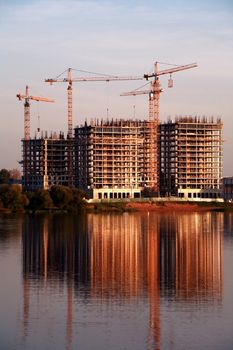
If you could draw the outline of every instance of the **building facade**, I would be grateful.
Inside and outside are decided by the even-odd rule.
[[[213,119],[194,117],[181,117],[173,121],[169,121],[160,125],[160,194],[163,196],[177,196],[186,199],[211,198],[216,198],[221,197],[222,156],[222,124],[221,119],[217,119],[216,123]]]
[[[54,185],[74,186],[88,192],[93,199],[117,199],[146,197],[151,196],[178,197],[188,200],[197,200],[205,198],[216,198],[221,197],[222,153],[222,123],[220,119],[216,120],[196,117],[181,117],[173,121],[169,120],[159,125],[159,142],[155,149],[150,146],[150,125],[148,121],[143,120],[96,120],[75,128],[74,139],[65,139],[63,134],[40,135],[42,137],[28,140],[22,140],[23,152],[23,173],[22,184],[24,190],[33,191],[39,188],[48,189]],[[151,187],[151,152],[158,152],[159,184],[159,193],[154,193]],[[226,183],[224,193],[229,190],[229,184]]]
[[[43,189],[48,189],[54,185],[62,185],[66,186],[69,184],[68,163],[68,155],[72,154],[73,158],[73,140],[65,139],[61,132],[58,136],[55,132],[49,136],[45,132],[45,135],[37,138],[26,140],[22,140],[23,156],[22,164],[23,168],[22,185],[24,190],[29,191],[34,191],[40,188]],[[72,150],[72,153],[67,150]]]
[[[148,157],[149,148],[148,143],[148,122],[137,120],[113,120],[109,121],[97,120],[75,129],[75,185],[90,192],[94,199],[106,199],[135,198],[140,197],[143,189],[148,183],[149,164]]]

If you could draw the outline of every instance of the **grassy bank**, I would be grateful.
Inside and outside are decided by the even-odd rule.
[[[127,202],[123,202],[118,201],[114,202],[107,202],[91,203],[87,205],[87,210],[94,212],[112,212],[145,211],[161,211],[165,212],[174,211],[183,211],[187,212],[198,211],[233,211],[233,203],[207,202],[189,202],[185,201],[181,202],[175,202],[167,201],[155,202],[148,200],[149,201],[141,202],[133,201]]]

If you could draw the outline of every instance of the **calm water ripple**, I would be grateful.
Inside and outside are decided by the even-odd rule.
[[[233,213],[174,213],[164,214],[140,213],[69,215],[61,214],[39,215],[9,215],[0,217],[0,276],[1,280],[0,297],[0,350],[75,349],[88,350],[93,349],[110,350],[195,349],[233,349],[233,298]]]

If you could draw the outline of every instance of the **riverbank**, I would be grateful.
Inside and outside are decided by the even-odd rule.
[[[24,207],[20,207],[16,206],[12,208],[5,208],[0,206],[0,214],[19,213],[50,213],[61,212],[65,213],[72,212],[70,213],[81,212],[92,212],[96,213],[100,212],[141,212],[145,211],[162,212],[191,212],[214,211],[233,211],[233,203],[218,201],[197,201],[199,202],[191,201],[178,201],[162,198],[161,200],[158,198],[148,199],[150,198],[123,200],[100,200],[102,201],[89,200],[78,198],[78,201],[75,197],[68,205],[62,206],[64,205],[57,206],[51,201],[45,201],[42,206],[40,201],[32,204],[34,205],[28,205]]]
[[[132,202],[128,203],[124,202],[109,202],[107,203],[95,203],[85,204],[85,206],[78,209],[77,208],[61,209],[54,207],[39,209],[41,208],[30,210],[32,209],[9,210],[11,209],[0,208],[0,214],[23,213],[29,213],[33,214],[38,213],[52,213],[59,212],[63,213],[86,212],[99,213],[104,212],[106,213],[117,212],[121,213],[126,212],[149,212],[147,211],[156,212],[162,212],[166,213],[171,212],[202,212],[206,211],[229,212],[233,212],[233,204],[229,203],[204,203],[206,202],[198,203],[185,203],[181,202],[177,203],[171,202],[155,202],[157,203],[149,202]]]
[[[131,201],[129,202],[113,201],[93,203],[87,203],[87,211],[102,212],[107,212],[116,211],[120,212],[139,211],[151,211],[168,212],[172,211],[187,212],[213,211],[233,211],[233,203],[217,202],[192,202],[182,201],[178,202],[170,201],[166,201],[156,202],[148,200],[143,202]]]
[[[27,213],[50,212],[78,212],[82,211],[93,212],[100,212],[151,211],[162,211],[166,212],[173,211],[183,211],[187,212],[198,211],[233,211],[233,203],[225,202],[221,198],[215,199],[205,198],[207,199],[186,200],[176,197],[135,198],[113,199],[89,199],[86,193],[81,190],[58,185],[52,187],[48,190],[39,189],[34,192],[22,192],[18,185],[0,184],[0,213],[5,214],[15,212]]]

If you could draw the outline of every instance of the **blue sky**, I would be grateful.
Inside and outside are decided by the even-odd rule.
[[[31,135],[35,135],[35,130],[38,125],[38,114],[40,118],[40,125],[43,130],[54,131],[67,131],[67,107],[66,84],[47,85],[42,81],[46,78],[55,77],[69,67],[108,74],[127,75],[141,75],[151,70],[155,61],[182,64],[197,62],[199,67],[191,70],[174,74],[174,89],[167,89],[167,76],[160,79],[165,90],[161,97],[160,110],[160,118],[165,121],[168,116],[191,115],[221,116],[224,123],[224,175],[229,176],[233,175],[231,156],[233,145],[232,133],[233,123],[233,1],[177,1],[73,1],[69,0],[45,1],[7,1],[0,0],[1,89],[0,93],[1,113],[0,146],[0,168],[10,168],[18,166],[16,161],[21,159],[21,147],[20,140],[23,136],[23,103],[16,100],[16,92],[24,92],[26,83],[30,86],[31,94],[55,98],[56,104],[31,103]],[[142,82],[109,83],[74,83],[74,125],[80,124],[86,119],[106,116],[108,108],[110,117],[127,118],[134,116],[133,106],[135,106],[135,117],[143,119],[148,117],[148,96],[120,97],[120,93],[141,86]],[[166,65],[159,65],[163,70]]]

